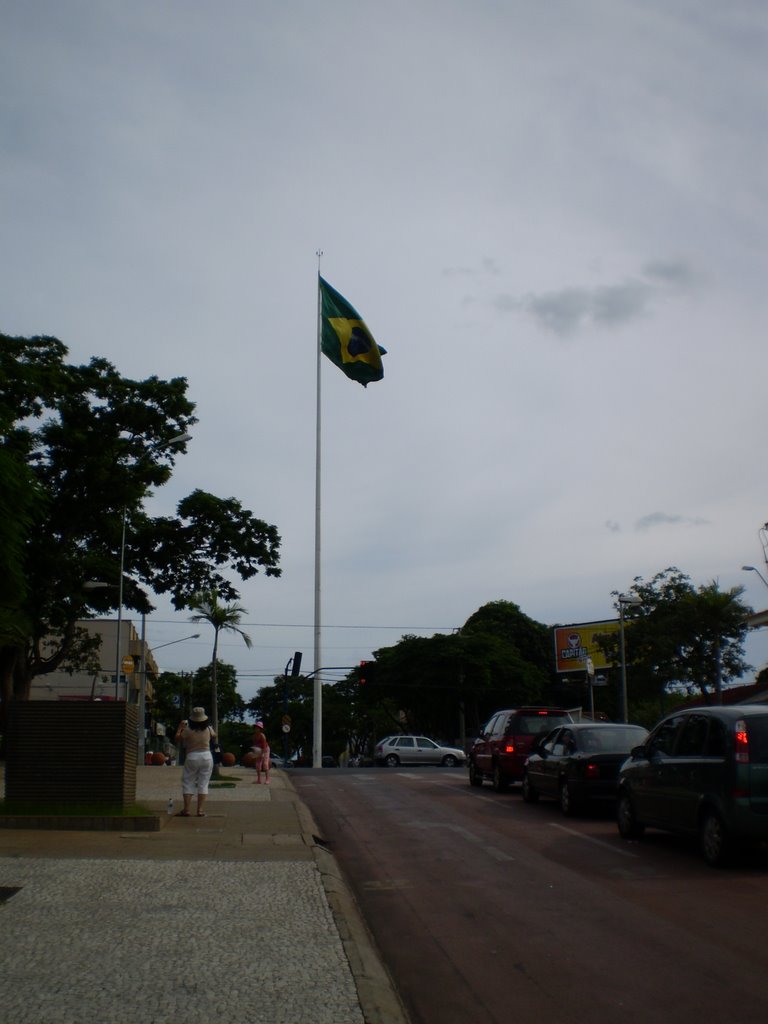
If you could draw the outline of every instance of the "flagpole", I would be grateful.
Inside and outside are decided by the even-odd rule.
[[[315,553],[314,576],[314,635],[313,716],[313,768],[320,768],[322,764],[322,682],[320,677],[321,659],[321,354],[322,304],[320,284],[320,261],[323,254],[320,248],[316,254],[318,258],[317,325],[316,360],[317,358],[316,383],[316,462],[315,485]]]

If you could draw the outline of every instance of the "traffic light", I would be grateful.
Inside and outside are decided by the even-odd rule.
[[[292,662],[291,676],[296,677],[300,675],[300,671],[302,658],[302,652],[296,651],[293,657]]]
[[[371,661],[362,660],[359,665],[358,672],[358,679],[359,685],[368,685],[375,681],[376,666],[375,662]]]

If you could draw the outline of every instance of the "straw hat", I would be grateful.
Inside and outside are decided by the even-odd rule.
[[[194,707],[190,715],[190,720],[194,722],[202,722],[206,721],[208,717],[203,707]]]

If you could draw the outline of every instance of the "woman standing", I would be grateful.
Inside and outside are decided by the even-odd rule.
[[[194,707],[188,721],[184,720],[180,723],[175,736],[175,743],[185,746],[186,754],[182,778],[182,790],[184,807],[179,816],[190,817],[193,795],[197,797],[196,814],[201,817],[205,816],[203,810],[208,792],[208,787],[213,769],[213,759],[210,746],[216,734],[209,724],[208,716],[202,707]]]
[[[269,785],[270,757],[270,749],[268,741],[264,731],[264,727],[263,722],[257,720],[252,745],[256,757],[256,761],[255,765],[257,774],[256,784],[261,784],[261,772],[264,771],[265,775],[265,783]]]

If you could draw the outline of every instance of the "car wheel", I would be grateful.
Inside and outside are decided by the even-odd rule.
[[[618,797],[617,812],[617,824],[620,835],[625,839],[640,839],[644,833],[644,825],[638,822],[636,818],[634,805],[631,797],[628,793],[624,792]]]
[[[456,766],[457,762],[457,758],[452,755],[446,755],[441,762],[443,766],[450,767]]]
[[[400,761],[398,756],[394,754],[388,754],[385,759],[385,765],[391,767],[395,767],[399,765]]]
[[[560,808],[563,814],[570,817],[577,813],[577,801],[574,799],[569,786],[567,780],[563,780],[560,785],[559,794],[559,800]]]
[[[469,782],[471,786],[478,787],[482,786],[483,780],[482,772],[481,774],[474,763],[470,761],[469,766]]]
[[[727,864],[730,858],[732,845],[726,828],[720,816],[714,810],[708,810],[703,813],[700,825],[700,843],[702,852],[706,861],[710,866],[717,867]]]
[[[509,781],[502,771],[498,763],[494,765],[492,787],[497,792],[501,792],[506,791],[509,787]]]
[[[522,796],[524,801],[530,804],[538,802],[539,794],[533,786],[530,780],[528,773],[526,772],[523,777],[522,784]]]

